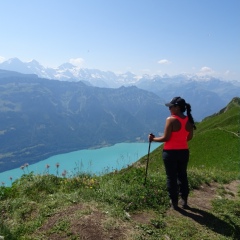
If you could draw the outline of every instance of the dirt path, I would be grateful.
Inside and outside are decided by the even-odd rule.
[[[191,208],[198,209],[202,211],[210,211],[212,207],[211,203],[214,199],[223,197],[218,194],[218,190],[221,186],[221,185],[217,183],[213,183],[209,185],[202,185],[199,189],[195,190],[190,194],[188,202],[190,209],[186,209],[186,213],[187,212],[191,211]],[[237,192],[238,194],[238,189],[240,185],[240,180],[236,180],[228,184],[223,185],[222,188],[222,192],[224,192],[224,198],[231,199],[235,199],[238,197]],[[178,215],[177,211],[168,210],[167,214],[174,215]]]
[[[236,134],[236,132],[229,131],[225,129],[219,127],[218,129],[226,132],[231,133],[238,137],[240,137],[240,135],[239,130]]]
[[[189,209],[183,210],[189,213],[191,209],[199,209],[199,211],[210,211],[212,207],[211,203],[214,199],[218,198],[222,198],[217,192],[220,186],[218,183],[213,183],[210,185],[202,185],[199,189],[195,190],[190,194],[188,202],[190,207]],[[238,197],[237,195],[238,189],[240,185],[240,181],[236,180],[228,184],[226,184],[222,186],[224,188],[225,196],[223,197],[230,199],[234,199]],[[143,224],[147,224],[152,217],[151,214],[150,214],[143,213],[138,216],[133,216],[136,221]],[[169,209],[166,214],[167,215],[175,215],[175,216],[179,215],[179,211],[175,211],[171,209]]]
[[[225,228],[225,234],[231,235],[230,226],[226,222],[221,220],[213,214],[211,213],[212,207],[212,201],[215,199],[222,199],[222,198],[235,200],[239,199],[238,190],[239,192],[240,181],[236,180],[228,184],[222,185],[215,183],[210,184],[212,185],[207,185],[201,186],[199,190],[194,190],[191,194],[189,198],[189,208],[185,209],[180,208],[178,211],[172,210],[169,209],[166,214],[166,221],[170,226],[174,222],[186,222],[194,228],[199,229],[205,228],[210,230],[209,234],[213,234],[213,233],[222,235]],[[206,239],[211,239],[208,235]],[[169,237],[165,239],[170,239]]]
[[[189,205],[203,210],[210,210],[212,206],[211,205],[211,201],[215,199],[216,198],[221,198],[217,191],[220,186],[218,183],[213,183],[210,185],[205,185],[200,187],[200,189],[193,191],[189,199]],[[236,180],[228,184],[223,185],[224,191],[225,192],[224,197],[230,199],[237,198],[237,193],[240,182]]]

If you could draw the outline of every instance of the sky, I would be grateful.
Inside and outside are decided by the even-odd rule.
[[[129,71],[140,76],[144,74],[155,75],[163,75],[167,74],[171,76],[181,74],[208,75],[228,80],[240,80],[240,0],[60,0],[0,0],[0,62],[16,57],[25,62],[35,60],[45,67],[57,67],[64,63],[69,62],[82,68],[97,69],[104,71],[111,71],[117,73],[124,73]]]

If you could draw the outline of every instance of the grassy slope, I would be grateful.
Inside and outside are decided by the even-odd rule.
[[[108,215],[107,220],[98,219],[102,227],[98,234],[105,232],[110,236],[117,229],[125,233],[123,239],[212,239],[237,239],[240,234],[240,224],[239,220],[240,206],[240,201],[227,201],[223,198],[214,204],[214,209],[211,214],[229,227],[220,234],[205,226],[197,226],[185,218],[182,223],[172,220],[172,224],[166,220],[165,213],[168,208],[168,199],[165,185],[165,174],[161,158],[161,146],[150,154],[150,160],[148,172],[147,184],[143,185],[145,175],[146,155],[135,164],[124,170],[100,177],[88,176],[76,173],[76,177],[69,179],[49,175],[41,176],[29,174],[16,181],[11,188],[0,187],[0,235],[4,235],[6,239],[53,239],[52,237],[57,235],[59,240],[65,234],[67,239],[79,239],[73,230],[75,220],[80,230],[79,219],[83,220],[79,216],[92,214],[93,219],[93,208]],[[194,139],[190,143],[191,158],[189,166],[189,180],[191,189],[197,188],[203,183],[209,183],[213,181],[225,183],[238,178],[240,152],[239,154],[240,139],[236,134],[239,130],[240,110],[239,97],[228,105],[221,113],[210,117],[198,124]],[[153,212],[151,224],[136,224],[127,216],[126,211],[132,215],[138,213]],[[77,217],[70,214],[69,208],[80,204],[90,206],[79,212]],[[57,218],[57,223],[53,226],[46,224],[60,212],[64,216]],[[131,233],[126,238],[126,229]],[[180,235],[179,229],[183,229]]]
[[[240,149],[240,137],[239,133],[240,129],[240,106],[239,99],[236,98],[231,101],[228,106],[219,113],[204,120],[198,125],[198,129],[195,136],[194,140],[190,142],[189,146],[192,151],[191,158],[190,166],[200,167],[204,165],[205,167],[210,168],[216,168],[217,170],[234,172],[237,174],[239,171]]]

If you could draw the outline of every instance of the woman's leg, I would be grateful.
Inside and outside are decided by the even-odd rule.
[[[189,151],[187,150],[181,150],[179,151],[178,160],[178,170],[177,168],[178,176],[178,181],[181,198],[184,200],[184,205],[187,205],[187,200],[189,193],[189,189],[187,171],[187,167],[189,159]]]
[[[169,151],[164,150],[162,154],[163,159],[166,173],[167,179],[167,188],[169,196],[171,200],[172,204],[177,206],[178,202],[178,185],[177,181],[178,173],[177,175],[178,168],[176,167],[178,167],[175,151],[167,150]]]

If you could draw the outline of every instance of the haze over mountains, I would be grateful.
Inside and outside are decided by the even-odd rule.
[[[240,90],[240,81],[225,81],[207,76],[198,76],[180,75],[169,77],[171,76],[156,76],[145,75],[140,77],[134,74],[129,72],[122,74],[116,74],[110,71],[106,72],[95,69],[80,68],[69,63],[65,63],[56,68],[46,68],[40,64],[35,60],[28,62],[23,62],[16,58],[12,58],[0,64],[0,69],[15,71],[28,74],[35,74],[42,78],[52,79],[75,82],[82,81],[86,84],[92,86],[108,88],[118,88],[122,86],[137,86],[137,87],[157,94],[164,102],[168,101],[175,96],[180,96],[186,99],[192,106],[193,114],[196,120],[199,121],[205,117],[218,111],[226,105],[234,97],[239,96]]]
[[[198,121],[221,110],[235,97],[240,94],[240,82],[228,82],[212,78],[189,77],[182,75],[172,77],[150,76],[146,75],[140,78],[131,73],[122,74],[118,75],[112,72],[106,72],[90,69],[81,69],[68,63],[62,65],[55,69],[45,68],[36,61],[24,63],[15,57],[0,64],[0,172],[20,166],[26,162],[30,164],[56,154],[94,147],[98,147],[122,142],[147,141],[147,135],[151,132],[157,134],[163,131],[166,117],[170,114],[164,103],[175,96],[184,97],[192,106],[194,119]]]

